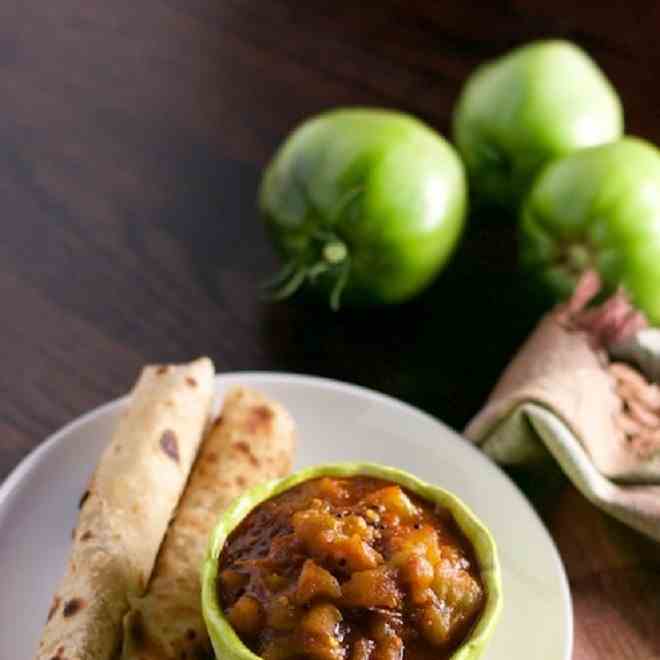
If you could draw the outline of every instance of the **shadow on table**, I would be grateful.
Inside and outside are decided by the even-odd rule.
[[[396,307],[359,310],[343,309],[336,314],[306,299],[264,307],[262,338],[278,368],[314,373],[357,383],[391,394],[430,412],[457,429],[461,429],[482,404],[501,372],[547,306],[547,302],[535,296],[519,273],[516,263],[514,229],[511,224],[493,223],[473,221],[450,265],[427,291],[411,302]]]

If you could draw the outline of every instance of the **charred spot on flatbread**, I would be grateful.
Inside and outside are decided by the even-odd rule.
[[[272,409],[265,405],[257,405],[250,409],[246,422],[246,428],[248,432],[255,433],[261,430],[268,430],[274,417],[274,413]]]
[[[207,462],[213,464],[217,463],[218,459],[218,454],[214,452],[209,452],[202,458]]]
[[[89,490],[85,490],[81,496],[79,501],[78,508],[82,509],[85,503],[89,497],[90,496],[90,492]]]
[[[163,433],[160,439],[160,445],[165,454],[179,464],[180,459],[177,435],[171,429],[166,429]]]
[[[86,602],[81,598],[74,598],[69,600],[64,604],[63,611],[63,616],[66,618],[73,616],[86,606]]]
[[[49,660],[66,660],[66,658],[62,655],[64,651],[64,646],[62,645],[56,650],[56,654]]]
[[[192,377],[186,377],[186,379],[185,379],[187,384],[192,387],[197,387],[198,384],[196,379]]]
[[[259,467],[259,461],[252,452],[252,451],[248,443],[243,441],[240,441],[233,444],[232,446],[235,450],[245,454],[248,460],[253,467]]]

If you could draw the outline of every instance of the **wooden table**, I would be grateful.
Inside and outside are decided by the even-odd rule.
[[[536,320],[542,306],[527,294],[515,266],[514,232],[509,223],[476,217],[452,266],[426,295],[400,309],[335,314],[298,304],[271,306],[261,302],[257,286],[276,264],[253,207],[260,170],[279,141],[300,120],[323,109],[342,104],[384,105],[414,112],[445,133],[460,84],[476,64],[523,41],[550,34],[573,38],[594,54],[618,88],[625,102],[629,130],[660,143],[660,10],[631,1],[616,8],[588,8],[577,2],[450,3],[382,0],[356,3],[285,0],[5,0],[0,6],[0,198],[2,205],[0,248],[0,340],[2,347],[0,418],[0,478],[44,438],[70,419],[125,391],[144,362],[186,359],[207,352],[222,370],[273,369],[319,374],[370,386],[420,406],[460,429],[479,407],[497,375]],[[575,609],[575,659],[660,659],[660,548],[599,513],[558,476],[550,474],[541,481],[521,482],[542,515],[558,545],[570,577]]]

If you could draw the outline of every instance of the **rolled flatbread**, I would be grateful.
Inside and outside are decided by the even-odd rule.
[[[129,595],[137,596],[145,590],[168,525],[183,490],[209,418],[214,389],[214,367],[207,357],[185,365],[149,366],[144,369],[131,394],[130,401],[81,501],[81,510],[67,571],[54,597],[36,656],[38,660],[110,660],[120,651],[122,620],[129,607]]]
[[[205,629],[201,605],[200,569],[205,555],[208,539],[219,515],[238,494],[256,484],[284,475],[290,470],[294,448],[294,423],[283,407],[248,389],[240,387],[233,390],[226,396],[220,418],[204,440],[175,517],[161,549],[147,593],[143,598],[133,600],[124,624],[124,643],[122,660],[168,660],[213,658],[213,651]]]

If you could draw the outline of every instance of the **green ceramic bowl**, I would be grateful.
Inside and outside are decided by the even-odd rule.
[[[226,540],[231,533],[250,512],[261,503],[307,480],[325,476],[334,477],[367,476],[379,478],[397,483],[429,501],[437,503],[449,509],[459,527],[472,544],[481,570],[481,577],[487,593],[486,605],[477,623],[461,645],[452,655],[450,660],[476,660],[481,656],[497,622],[502,604],[502,593],[500,569],[495,542],[487,529],[471,510],[454,495],[436,486],[430,485],[399,469],[368,463],[346,463],[330,465],[323,465],[304,469],[284,479],[263,484],[252,489],[236,499],[220,517],[210,539],[206,557],[201,570],[203,614],[217,658],[224,660],[261,660],[246,647],[228,622],[218,601],[216,584],[219,558]]]

